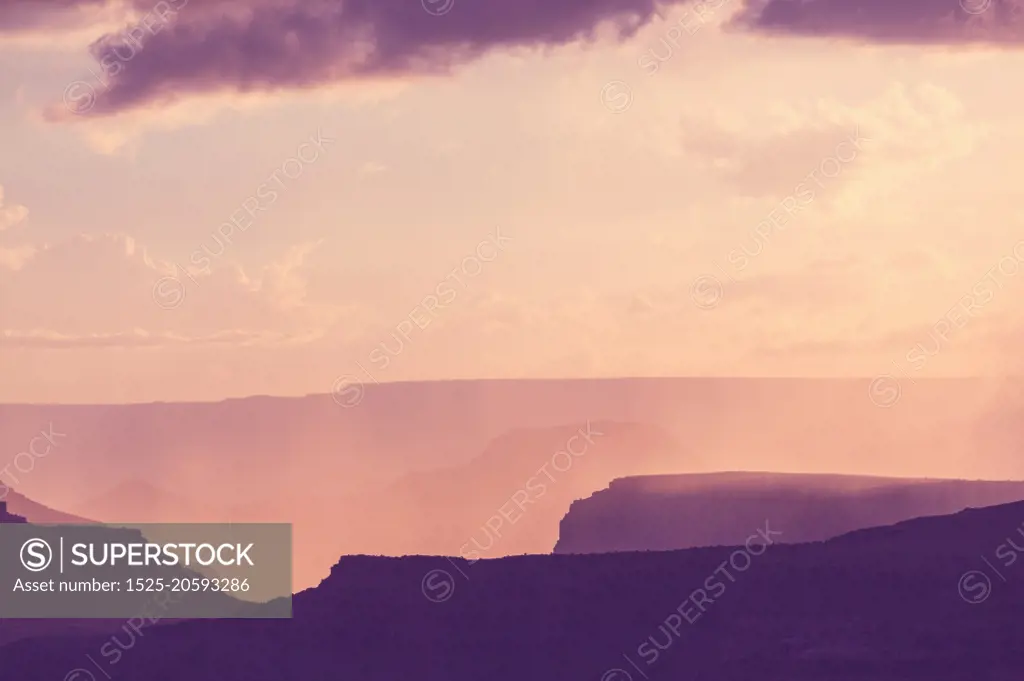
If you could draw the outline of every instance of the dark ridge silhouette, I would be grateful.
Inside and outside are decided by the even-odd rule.
[[[0,503],[9,513],[21,516],[28,522],[35,524],[92,524],[96,521],[91,520],[53,509],[34,501],[10,488],[4,501]],[[4,515],[1,508],[0,516]]]
[[[614,480],[608,488],[575,502],[561,522],[555,553],[601,553],[617,551],[667,550],[738,543],[747,535],[749,528],[766,515],[787,528],[784,544],[823,540],[858,529],[889,524],[916,517],[947,514],[968,508],[998,505],[1024,500],[1024,482],[911,479],[860,476],[728,472],[724,473],[635,477]]]
[[[57,620],[35,619],[15,619],[5,618],[0,621],[0,648],[12,642],[24,639],[38,638],[65,637],[71,638],[83,636],[109,634],[119,631],[125,624],[125,619],[61,619]]]
[[[1024,503],[1015,503],[862,530],[819,543],[752,545],[660,552],[527,556],[478,561],[420,556],[397,558],[354,556],[341,558],[321,585],[295,595],[294,619],[282,621],[191,621],[146,631],[112,664],[96,654],[109,639],[98,637],[31,638],[0,647],[1,681],[51,681],[88,665],[89,654],[114,678],[153,681],[230,681],[323,681],[341,679],[452,681],[563,681],[567,679],[650,680],[945,681],[1018,679],[1024,659],[1022,612],[1024,605],[1024,570],[1005,557],[1009,539],[1024,537]],[[450,573],[454,589],[442,603],[424,598],[424,576]],[[765,517],[749,529],[749,536],[784,537],[787,528]],[[990,588],[980,600],[974,587],[965,591],[963,575],[988,571]],[[734,557],[747,551],[749,559],[741,571]],[[720,588],[708,584],[724,568],[732,577],[719,576]],[[999,564],[1001,580],[986,563]]]
[[[8,510],[6,501],[0,501],[0,523],[7,523],[18,524],[27,522],[25,517],[11,513]]]

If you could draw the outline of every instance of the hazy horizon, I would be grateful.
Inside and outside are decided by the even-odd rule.
[[[418,386],[441,383],[535,383],[598,382],[668,381],[759,381],[856,382],[865,386],[865,395],[869,395],[869,386],[879,376],[803,376],[791,375],[769,376],[711,375],[624,375],[620,376],[606,376],[511,378],[492,377],[382,381],[376,382],[355,382],[367,388],[377,385],[398,387],[406,385]],[[162,399],[123,402],[111,401],[93,402],[89,401],[77,402],[53,401],[40,402],[22,401],[0,401],[0,406],[44,406],[48,405],[69,407],[110,406],[140,406],[160,404],[215,404],[223,402],[256,399],[292,399],[315,398],[334,395],[336,391],[324,390],[315,393],[277,394],[257,393],[195,399],[168,400]],[[907,378],[907,385],[921,381],[927,383],[958,381],[981,383],[997,387],[1003,384],[1024,381],[1024,372],[1020,375],[957,375],[918,377],[913,382]]]

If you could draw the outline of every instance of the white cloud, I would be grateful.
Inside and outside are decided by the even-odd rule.
[[[221,123],[232,118],[255,117],[289,106],[318,106],[332,104],[347,108],[367,107],[400,95],[408,85],[381,81],[370,81],[289,93],[283,100],[280,92],[271,93],[259,92],[239,93],[217,91],[164,101],[146,106],[101,117],[93,116],[91,110],[98,98],[102,98],[106,86],[83,68],[81,79],[68,83],[70,101],[49,102],[32,116],[43,123],[68,125],[77,131],[87,147],[98,154],[112,156],[129,156],[136,152],[147,135]]]
[[[361,176],[368,176],[382,173],[388,170],[387,166],[374,161],[368,161],[359,168],[358,174]]]
[[[12,270],[19,270],[33,257],[36,251],[36,247],[29,245],[12,248],[0,248],[0,268],[6,268]]]
[[[301,244],[290,249],[282,258],[263,267],[257,277],[250,277],[240,265],[232,264],[203,273],[184,273],[173,264],[154,258],[129,235],[112,234],[82,234],[65,241],[0,253],[0,263],[7,263],[8,269],[0,268],[0,306],[4,311],[0,344],[49,348],[150,346],[176,344],[279,344],[311,341],[321,337],[329,326],[339,320],[347,309],[336,305],[311,303],[307,300],[305,259],[319,243]],[[182,298],[172,306],[159,296],[169,283],[177,282]]]
[[[858,198],[898,190],[906,182],[972,153],[987,130],[980,124],[967,119],[962,103],[949,91],[928,83],[912,88],[896,82],[879,96],[856,107],[825,99],[802,107],[780,102],[754,114],[740,112],[695,110],[683,115],[682,136],[684,150],[710,172],[749,196],[786,195],[830,157],[854,157],[847,167],[841,168],[840,184],[857,193]],[[861,151],[845,149],[838,153],[837,146],[859,133],[864,138]]]
[[[282,332],[231,330],[199,336],[192,336],[175,333],[153,333],[142,329],[120,332],[73,335],[60,333],[43,329],[34,329],[26,331],[3,330],[0,334],[0,346],[24,348],[92,348],[161,347],[171,345],[225,345],[229,346],[276,345],[307,340],[303,335],[290,335]]]
[[[9,205],[5,203],[5,199],[3,186],[0,184],[0,231],[3,231],[20,223],[28,216],[28,210],[26,207],[16,204]]]

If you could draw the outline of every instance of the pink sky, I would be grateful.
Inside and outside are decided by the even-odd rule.
[[[691,6],[675,3],[622,38],[596,18],[599,3],[572,0],[554,17],[520,3],[492,2],[488,17],[467,0],[414,6],[415,18],[399,13],[397,0],[350,3],[368,14],[379,44],[371,56],[336,45],[354,38],[311,21],[290,33],[274,21],[283,12],[312,12],[313,0],[193,1],[104,84],[89,44],[152,17],[152,8],[126,2],[0,2],[0,402],[116,402],[327,393],[338,377],[369,371],[375,380],[650,375],[873,375],[896,370],[925,376],[1016,372],[1024,232],[1018,184],[1024,164],[1024,134],[1017,117],[1024,100],[1011,81],[1022,69],[1019,20],[1004,4],[970,0],[965,23],[941,13],[908,29],[894,16],[845,19],[829,12],[843,0],[821,0],[792,26],[751,19],[741,0],[719,3],[696,25]],[[261,23],[276,42],[267,61],[242,51],[241,30]],[[190,45],[176,28],[217,25],[216,41]],[[574,40],[574,30],[599,27],[591,41]],[[937,0],[914,0],[915,12],[941,5]],[[538,50],[531,34],[559,36]]]

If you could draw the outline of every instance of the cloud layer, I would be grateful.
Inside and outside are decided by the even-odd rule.
[[[249,93],[312,88],[339,83],[447,73],[497,50],[558,46],[593,39],[601,28],[609,28],[622,41],[671,6],[689,4],[692,0],[475,0],[208,0],[0,0],[0,33],[31,29],[94,25],[102,18],[119,17],[125,29],[100,36],[89,48],[98,65],[98,82],[68,93],[72,101],[48,111],[50,120],[106,117],[137,108],[173,103],[191,95],[219,92]],[[1024,43],[1024,0],[911,0],[896,3],[885,0],[745,0],[731,25],[748,31],[806,36],[842,37],[882,43],[988,44],[1014,46]]]
[[[1017,0],[866,0],[747,0],[743,9],[733,21],[734,25],[756,31],[797,35],[842,37],[882,43],[922,43],[945,44],[976,43],[1012,46],[1024,45],[1024,4]]]
[[[0,33],[11,32],[39,27],[64,27],[86,23],[93,17],[111,3],[106,0],[0,0]]]
[[[256,0],[246,3],[223,0],[165,0],[138,17],[124,32],[102,36],[90,48],[102,69],[104,81],[86,111],[95,118],[154,103],[166,104],[188,94],[224,91],[246,92],[309,88],[326,84],[411,75],[443,74],[498,49],[557,46],[595,38],[597,31],[609,28],[621,39],[629,37],[658,14],[663,6],[680,4],[688,0],[568,0],[497,0],[469,2],[446,0]]]
[[[0,184],[0,232],[21,223],[28,216],[28,210],[24,206],[5,204],[4,189]]]
[[[319,244],[298,244],[250,278],[238,265],[185,276],[175,264],[156,260],[129,235],[111,234],[82,234],[60,242],[5,251],[0,248],[0,308],[4,313],[0,330],[0,348],[43,348],[56,349],[118,347],[152,347],[172,345],[208,345],[287,344],[312,339],[339,317],[341,306],[315,304],[307,301],[304,266],[306,258]],[[168,292],[178,295],[171,305],[165,299]]]

